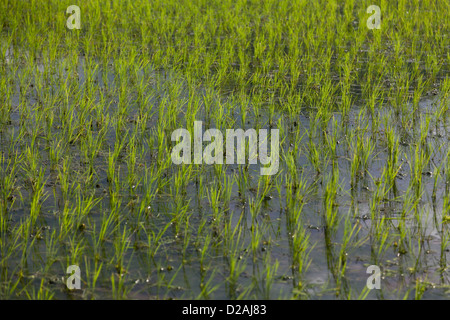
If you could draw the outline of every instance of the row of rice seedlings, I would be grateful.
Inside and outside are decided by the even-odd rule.
[[[199,40],[201,39],[206,42],[205,46],[206,45],[212,41],[213,41],[214,37],[210,37],[211,34],[208,32],[202,32],[199,34],[195,32],[194,31],[194,36],[192,40],[194,43],[194,47],[198,48],[198,52],[196,49],[193,55],[186,55],[186,54],[183,46],[181,52],[174,51],[168,50],[169,55],[170,54],[176,54],[183,55],[186,57],[183,59],[180,60],[189,59],[190,59],[194,61],[201,61],[198,57],[202,54],[204,54],[204,47],[201,46]],[[274,29],[273,29],[269,27],[272,23],[281,23],[275,19],[270,19],[268,24],[263,24],[262,27],[262,33],[259,40],[256,44],[261,44],[266,32],[271,35],[268,37],[271,38],[275,36],[272,34]],[[256,49],[257,48],[258,48],[256,45],[255,52],[256,53],[254,59],[264,61],[264,63],[268,63],[265,61],[270,61],[273,59],[267,59],[269,58],[271,53],[270,50],[271,47],[269,46],[268,50],[261,51],[260,49]],[[169,40],[168,38],[164,36],[162,37],[171,42],[174,41],[178,44],[179,44],[183,43],[177,38],[184,35],[182,31],[183,27],[187,27],[188,24],[186,23],[188,19],[183,19],[182,23],[180,20],[180,24],[181,29],[177,30],[177,35],[174,40]],[[308,17],[307,21],[306,21],[301,24],[305,23],[309,24],[313,22],[310,20],[318,19],[322,20],[321,16],[318,16],[313,12],[314,8],[303,8],[305,9],[309,12],[314,14],[308,16]],[[222,48],[222,43],[219,47],[218,45],[218,52],[230,52],[231,50],[227,48],[229,50],[226,50],[226,47],[229,43],[226,38]],[[237,16],[231,16],[231,17],[227,17],[228,19],[224,19],[226,24],[227,23],[231,23],[237,19]],[[205,24],[203,23],[204,19],[211,19],[211,17],[207,17],[197,16],[194,18],[200,18],[198,24],[199,22],[199,26]],[[338,27],[339,29],[343,28],[340,26],[345,26],[346,24],[345,22],[341,23],[338,23],[341,21],[336,21],[330,28],[334,26]],[[225,64],[223,66],[225,72],[222,72],[222,68],[220,68],[219,74],[222,75],[226,73],[226,71],[230,71],[229,67]],[[164,28],[170,26],[167,23],[157,28],[159,32],[163,32]],[[237,27],[239,28],[236,29],[241,29],[244,33],[244,37],[242,38],[248,38],[248,34],[247,36],[248,31],[242,28]],[[95,19],[90,20],[89,26],[92,26],[92,23],[99,20]],[[326,30],[329,34],[330,30],[327,29],[317,28],[321,31]],[[316,50],[321,47],[317,47],[315,46],[310,49]],[[344,32],[340,33],[344,36],[349,36]],[[297,12],[298,8],[296,6],[293,13]],[[152,22],[152,26],[149,28],[157,27],[157,25],[153,25],[153,23]],[[255,81],[262,78],[260,77],[255,77]],[[365,32],[361,32],[361,34],[365,36],[367,31]],[[266,69],[268,67],[262,66],[262,70]],[[147,30],[144,34],[148,34],[148,28],[145,29]],[[88,45],[93,42],[86,42],[86,45]],[[237,48],[241,48],[245,49],[245,46],[242,46]],[[332,10],[333,6],[329,6],[330,10]],[[346,17],[348,19],[352,16],[350,15]],[[189,65],[193,66],[194,64],[191,62]],[[386,18],[387,21],[390,21],[390,18]],[[316,43],[320,43],[320,39],[319,41],[313,42]],[[322,37],[325,35],[321,34],[319,35]],[[110,32],[104,32],[104,34],[107,33],[112,33]],[[149,39],[147,40],[154,41],[153,39]],[[226,62],[227,61],[225,57],[223,58]],[[108,29],[112,29],[110,25]],[[175,61],[178,59],[174,58],[173,60]],[[290,38],[297,38],[294,36]],[[265,52],[262,54],[258,52],[260,52]],[[156,10],[157,13],[160,10]],[[194,12],[198,12],[196,9]],[[166,57],[164,60],[168,60]],[[224,76],[220,77],[219,78],[219,79],[223,77]],[[296,31],[299,32],[303,32],[301,31]],[[277,53],[273,53],[271,54],[275,54]],[[168,5],[171,6],[171,4]],[[300,30],[302,30],[301,27]],[[203,64],[202,67],[204,67]],[[231,21],[230,18],[232,19]],[[265,59],[260,59],[263,58]]]

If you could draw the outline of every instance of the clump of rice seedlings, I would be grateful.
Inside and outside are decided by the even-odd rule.
[[[144,228],[144,233],[146,234],[147,240],[147,256],[152,259],[154,258],[162,244],[163,244],[163,237],[167,231],[167,229],[173,224],[170,222],[163,227],[160,227],[158,233],[149,228]]]
[[[370,232],[370,239],[372,248],[371,253],[371,257],[373,264],[378,264],[382,259],[386,253],[388,249],[392,246],[393,242],[393,238],[389,231],[391,227],[389,223],[389,218],[383,216],[379,218],[371,221]]]
[[[401,167],[399,164],[399,139],[395,137],[394,131],[390,128],[385,131],[386,135],[387,146],[388,152],[388,157],[386,163],[386,179],[388,186],[393,186],[398,173]]]
[[[353,132],[350,133],[351,142],[349,143],[351,150],[351,163],[350,167],[351,175],[351,182],[352,188],[355,188],[357,183],[359,179],[364,178],[368,169],[369,163],[374,150],[375,145],[372,142],[370,137],[366,137],[365,134],[368,128],[368,123],[362,128],[356,128],[354,134],[357,134],[356,139],[353,136]],[[390,164],[391,162],[389,158],[388,163]]]
[[[124,261],[125,255],[129,248],[131,244],[130,238],[133,236],[130,234],[130,230],[125,226],[121,235],[119,232],[115,237],[113,243],[115,251],[114,255],[111,259],[110,264],[115,266],[115,270],[116,270],[118,274],[122,276],[123,274],[127,273],[127,269],[125,268]]]
[[[262,280],[261,278],[261,283],[257,291],[261,299],[268,300],[270,300],[271,296],[272,288],[274,281],[275,276],[279,267],[279,263],[277,259],[274,263],[271,263],[269,255],[266,255],[265,267],[261,274]]]
[[[411,160],[408,159],[410,167],[410,183],[411,187],[415,190],[415,195],[419,199],[422,192],[422,186],[423,176],[427,174],[426,165],[428,164],[429,158],[425,153],[424,149],[418,145],[414,148],[410,147],[411,155]]]
[[[215,277],[215,272],[216,270],[212,271],[214,272],[211,272],[208,280],[206,280],[206,273],[204,272],[201,273],[201,277],[200,288],[201,292],[200,293],[196,298],[197,299],[210,299],[212,296],[213,292],[217,290],[219,286],[219,284],[213,285],[213,281]]]
[[[323,202],[323,222],[328,230],[333,233],[335,232],[338,225],[339,220],[338,213],[338,207],[337,196],[339,185],[339,173],[336,166],[332,168],[332,173],[328,175],[326,185],[324,189]]]
[[[306,287],[305,280],[305,273],[309,268],[312,261],[310,255],[315,245],[311,245],[310,235],[307,232],[306,228],[302,225],[301,220],[297,223],[297,226],[294,233],[291,233],[292,242],[290,239],[292,250],[292,259],[293,263],[292,266],[293,272],[295,276],[294,278],[295,291],[297,295],[301,294]]]
[[[344,232],[342,239],[342,243],[340,245],[340,249],[338,253],[337,261],[332,262],[332,271],[336,284],[336,295],[338,296],[347,292],[349,296],[351,293],[351,288],[348,288],[348,283],[345,278],[345,274],[348,260],[348,256],[352,248],[356,248],[365,242],[365,239],[360,240],[352,244],[351,242],[356,239],[360,229],[356,223],[353,227],[351,224],[349,216],[345,219]]]
[[[2,214],[1,218],[6,217],[8,210],[8,206],[12,207],[17,197],[14,193],[17,188],[16,184],[17,182],[16,175],[18,171],[19,166],[23,160],[23,156],[17,153],[13,154],[10,154],[10,158],[6,159],[4,155],[1,156],[0,161],[1,178],[0,182],[1,188],[1,209]]]
[[[126,276],[118,275],[114,273],[111,273],[111,287],[112,299],[116,300],[120,300],[127,299],[130,291],[131,291],[132,287],[133,286],[127,287],[125,283]]]
[[[91,299],[95,299],[95,290],[97,282],[99,279],[103,266],[103,262],[99,263],[99,261],[95,259],[94,264],[92,268],[90,260],[89,261],[85,255],[84,263],[85,261],[84,268],[84,269],[86,273],[86,284],[88,288],[87,289],[87,295],[91,297]]]
[[[243,241],[241,240],[243,235],[242,228],[238,226],[232,230],[230,224],[226,224],[226,233],[229,233],[227,244],[226,246],[225,257],[228,267],[228,274],[227,281],[228,293],[230,298],[235,299],[237,296],[238,284],[239,278],[244,271],[246,267],[246,260],[243,255],[245,249]]]

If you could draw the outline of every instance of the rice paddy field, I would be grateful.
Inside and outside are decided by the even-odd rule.
[[[448,299],[450,295],[449,253],[450,249],[450,69],[450,2],[446,0],[347,0],[264,0],[174,0],[24,1],[1,0],[0,5],[0,299]],[[172,160],[172,132],[182,127],[192,132],[195,121],[202,121],[204,131],[213,127],[224,133],[229,129],[279,129],[279,168],[274,175],[262,175],[258,164],[175,164]],[[67,267],[77,265],[81,272],[81,289],[67,289]],[[381,269],[380,289],[369,289],[367,268],[373,265]],[[381,12],[379,29],[367,27],[369,5],[379,5]],[[80,7],[80,29],[67,27],[71,4]]]

